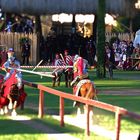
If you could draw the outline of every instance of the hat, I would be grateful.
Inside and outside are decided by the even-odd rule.
[[[14,52],[14,49],[13,48],[9,48],[8,51],[9,52]]]

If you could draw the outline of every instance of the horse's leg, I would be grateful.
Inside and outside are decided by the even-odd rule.
[[[8,107],[6,105],[4,108],[4,114],[7,114],[8,112]]]
[[[68,72],[68,87],[71,87],[71,83],[73,79],[72,77],[72,73],[70,72]]]
[[[14,101],[13,108],[12,112],[11,113],[12,116],[16,116],[17,114],[16,109],[17,105],[17,101]]]
[[[93,119],[93,107],[92,106],[84,105],[84,115],[86,116],[89,110],[89,121],[92,125]]]
[[[91,124],[93,121],[93,114],[94,116],[93,111],[93,107],[91,106],[89,106],[89,117]]]
[[[77,116],[78,116],[82,114],[81,109],[78,105],[77,112]]]
[[[16,109],[13,109],[11,113],[11,116],[16,116],[17,114]]]
[[[8,108],[11,109],[13,108],[12,99],[9,94],[7,97],[9,100]]]
[[[2,108],[0,108],[0,115],[4,115],[4,109]]]

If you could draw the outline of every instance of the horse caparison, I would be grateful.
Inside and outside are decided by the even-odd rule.
[[[17,84],[12,84],[10,88],[10,94],[9,94],[12,99],[14,100],[18,100],[19,94],[19,90],[17,86]]]

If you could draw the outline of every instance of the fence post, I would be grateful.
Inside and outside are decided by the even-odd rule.
[[[115,114],[115,127],[116,131],[115,129],[116,133],[116,137],[115,140],[119,140],[120,133],[121,119],[121,115],[119,111],[119,108],[118,108]]]
[[[59,113],[60,117],[60,126],[64,126],[64,98],[62,97],[60,97],[59,107],[60,107]]]
[[[39,95],[39,106],[38,110],[39,108],[38,112],[38,116],[39,118],[43,118],[44,112],[44,91],[42,90],[40,90]]]

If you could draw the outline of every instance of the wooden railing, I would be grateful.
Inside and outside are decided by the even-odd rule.
[[[119,140],[120,132],[121,120],[121,116],[128,116],[132,118],[132,119],[136,119],[140,121],[140,115],[133,112],[130,112],[124,108],[123,108],[102,102],[89,99],[87,99],[80,97],[67,93],[50,88],[42,85],[38,84],[31,83],[27,81],[24,81],[24,84],[29,86],[32,87],[39,89],[39,106],[38,115],[41,119],[43,117],[44,113],[44,92],[46,92],[50,94],[55,94],[53,95],[59,96],[59,108],[60,122],[60,126],[64,126],[64,99],[67,99],[80,102],[86,104],[88,109],[87,111],[86,118],[85,118],[87,123],[86,124],[86,133],[89,137],[90,133],[90,128],[89,111],[89,106],[93,106],[99,108],[109,111],[114,112],[115,114],[115,127],[116,135],[115,140]]]

